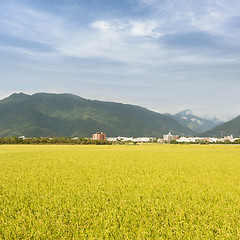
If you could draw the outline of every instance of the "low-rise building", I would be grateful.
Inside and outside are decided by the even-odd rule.
[[[116,137],[111,137],[107,138],[108,141],[117,142],[117,141],[122,142],[126,142],[141,143],[153,142],[156,138],[152,137],[134,137],[136,138],[132,137],[123,137],[120,136]]]
[[[173,140],[178,138],[178,136],[176,135],[172,135],[170,131],[167,135],[163,135],[163,141],[165,142],[169,142]]]

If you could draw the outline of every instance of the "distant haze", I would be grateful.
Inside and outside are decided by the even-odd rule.
[[[128,1],[90,0],[86,1],[78,0],[0,0],[0,99],[8,96],[14,92],[24,92],[30,94],[37,92],[72,93],[84,98],[126,103],[139,105],[161,113],[170,113],[174,114],[185,109],[191,109],[195,115],[211,118],[215,116],[219,119],[225,121],[240,114],[240,56],[240,0],[210,0],[206,1],[192,0],[134,0]]]

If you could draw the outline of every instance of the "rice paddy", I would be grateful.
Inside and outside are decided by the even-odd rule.
[[[0,239],[240,239],[240,145],[233,145],[159,145],[114,146],[69,146],[5,145],[0,146]]]

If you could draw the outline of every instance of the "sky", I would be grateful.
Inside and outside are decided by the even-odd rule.
[[[190,109],[197,115],[210,118],[214,116],[221,120],[228,120],[240,114],[240,0],[82,0],[0,0],[0,100],[15,92],[22,92],[29,94],[40,92],[59,93],[72,93],[85,98],[139,105],[161,113],[176,113],[185,109]]]

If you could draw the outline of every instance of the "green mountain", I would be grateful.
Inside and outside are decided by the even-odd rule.
[[[170,117],[159,113],[154,112],[142,107],[131,105],[118,103],[97,101],[85,99],[75,95],[69,94],[54,94],[40,93],[29,95],[22,93],[16,94],[16,93],[0,101],[0,136],[17,136],[42,137],[50,136],[54,137],[65,136],[91,137],[93,133],[100,131],[104,132],[109,136],[151,136],[160,137],[170,131],[174,134],[194,135],[193,131],[186,127],[181,125],[176,121]]]
[[[191,110],[185,110],[173,115],[168,114],[169,116],[173,118],[180,123],[180,124],[189,128],[197,133],[201,133],[209,130],[218,125],[222,124],[224,122],[221,122],[216,119],[210,120],[204,119],[193,114]]]
[[[212,137],[215,136],[215,137],[228,136],[232,135],[235,137],[240,137],[240,115],[232,120],[225,123],[217,126],[212,129],[212,130],[204,132],[205,133],[200,134],[200,136]]]

